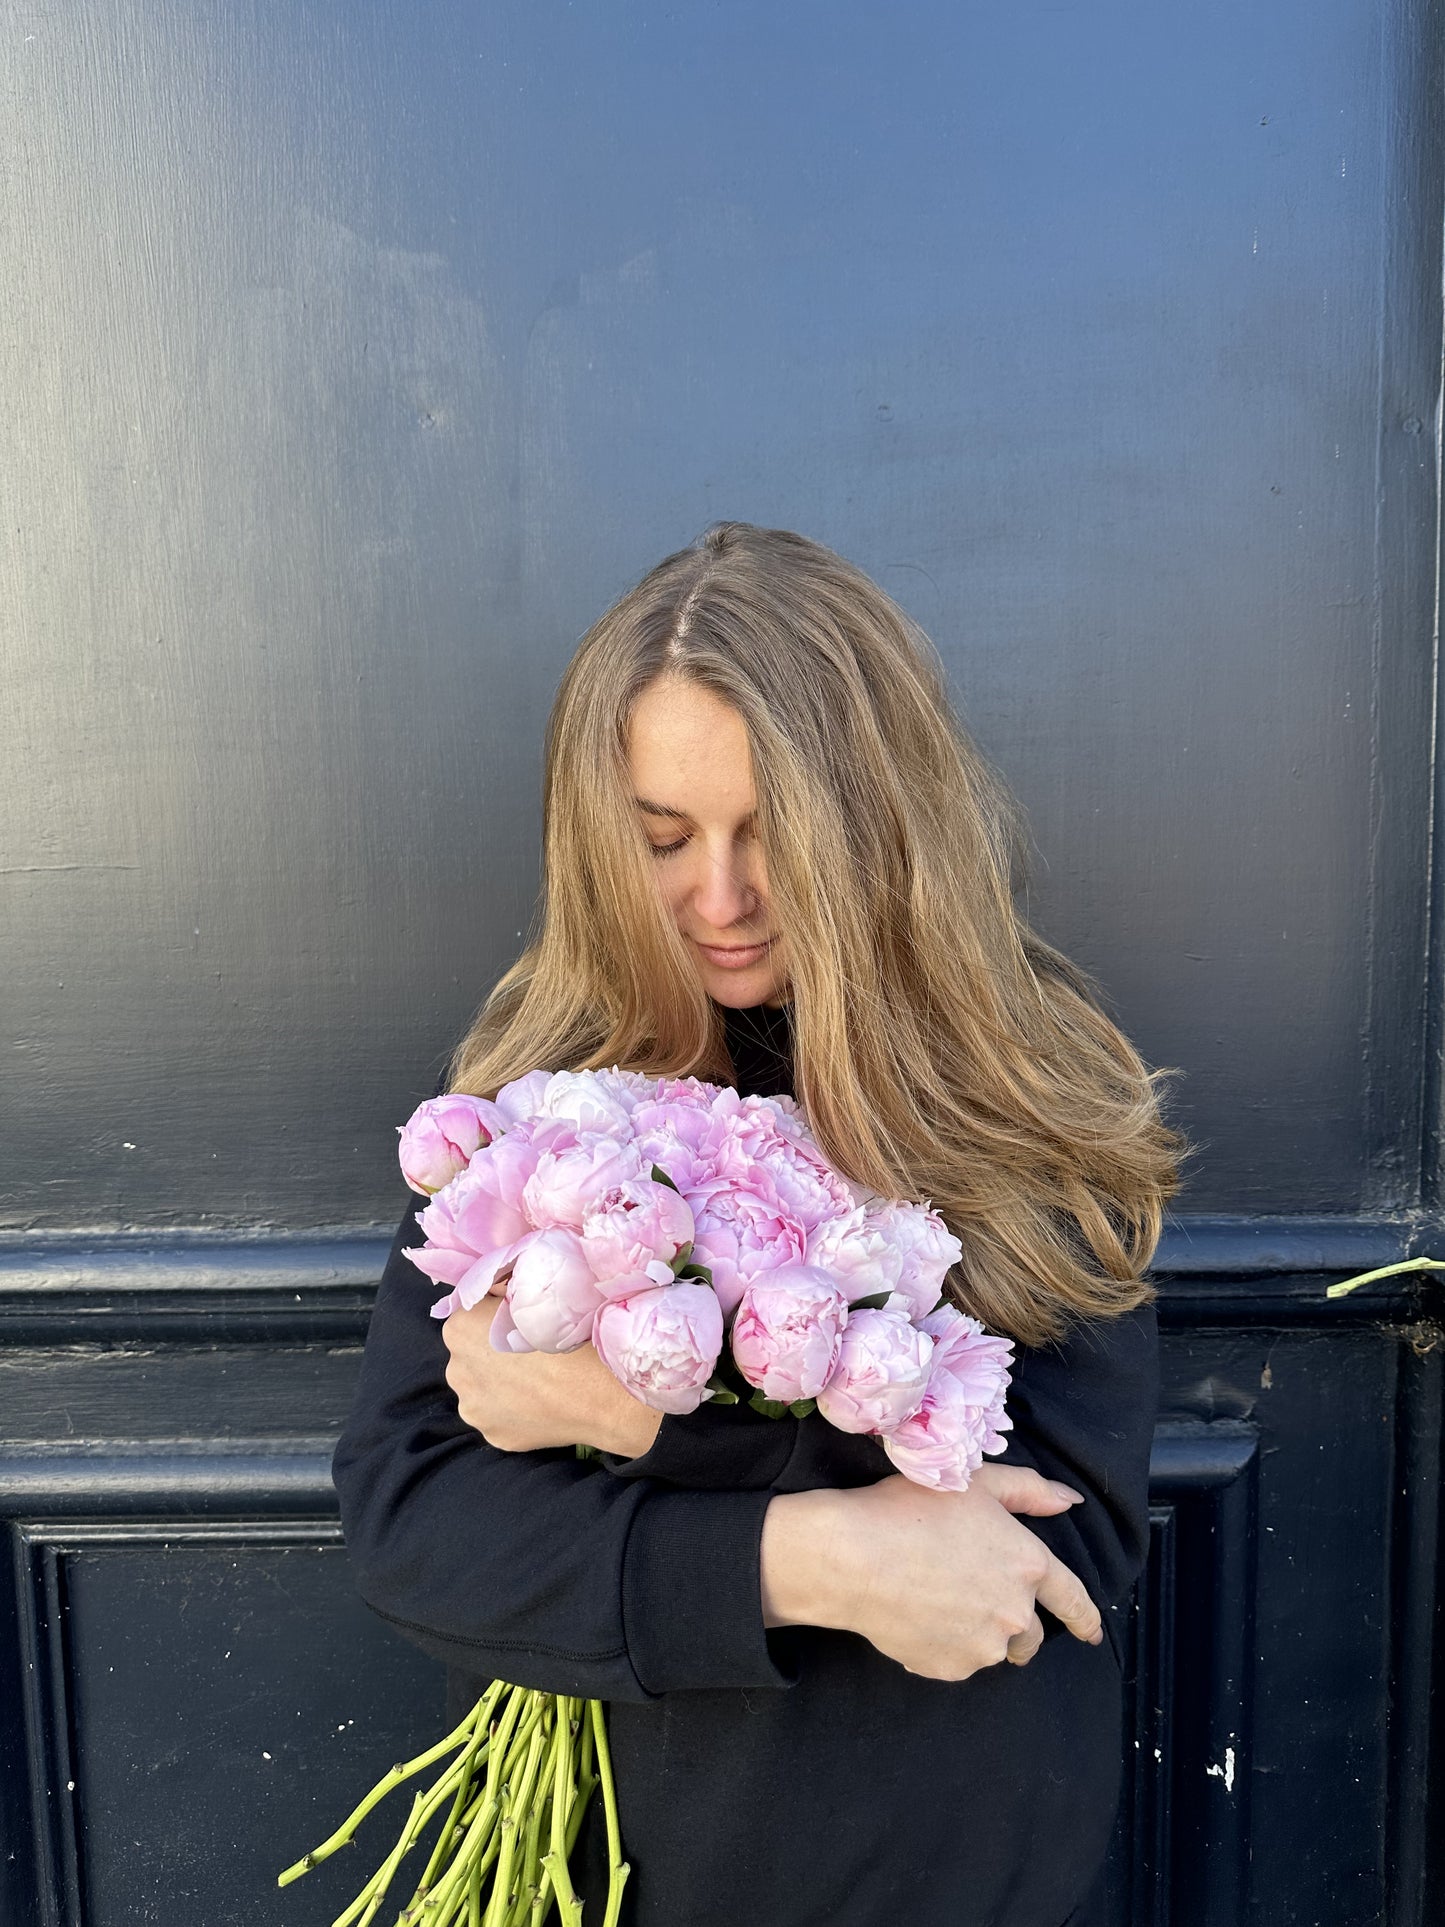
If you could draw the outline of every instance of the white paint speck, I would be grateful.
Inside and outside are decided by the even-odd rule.
[[[1224,1765],[1212,1764],[1205,1769],[1207,1776],[1223,1778],[1226,1792],[1232,1792],[1235,1769],[1235,1752],[1233,1746],[1226,1746]]]
[[[263,1750],[262,1755],[263,1759],[269,1761],[272,1759],[272,1755],[267,1751]]]

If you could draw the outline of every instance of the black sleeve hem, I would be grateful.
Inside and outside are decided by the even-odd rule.
[[[699,1687],[789,1686],[798,1676],[779,1665],[762,1616],[760,1546],[764,1517],[773,1495],[768,1491],[698,1493],[657,1490],[633,1517],[623,1568],[623,1623],[631,1664],[644,1690],[652,1694]]]

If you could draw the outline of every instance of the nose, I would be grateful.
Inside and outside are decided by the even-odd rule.
[[[694,908],[699,918],[712,930],[721,932],[738,922],[757,919],[761,904],[761,895],[752,878],[747,854],[735,851],[724,855],[708,854],[703,859],[703,871],[694,895]]]

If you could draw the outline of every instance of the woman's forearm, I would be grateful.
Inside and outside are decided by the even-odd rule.
[[[1080,1502],[1079,1496],[1023,1467],[982,1467],[965,1493],[934,1493],[895,1474],[866,1487],[775,1495],[764,1514],[758,1551],[762,1616],[767,1627],[800,1624],[855,1632],[911,1671],[940,1680],[957,1680],[1008,1657],[1010,1642],[1034,1628],[1036,1602],[1057,1613],[1075,1636],[1095,1644],[1101,1636],[1098,1611],[1083,1585],[1014,1514],[1049,1516]]]
[[[838,1504],[849,1496],[844,1492],[824,1488],[776,1495],[767,1506],[760,1544],[760,1567],[764,1626],[807,1625],[847,1629],[850,1572],[856,1561],[839,1539],[848,1522],[846,1510]]]

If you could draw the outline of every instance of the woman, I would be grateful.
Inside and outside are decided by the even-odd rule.
[[[344,1526],[362,1596],[449,1669],[449,1700],[460,1715],[491,1677],[607,1701],[629,1878],[623,1918],[645,1927],[758,1921],[764,1927],[1057,1927],[1076,1917],[1103,1861],[1117,1802],[1122,1744],[1119,1621],[1147,1551],[1147,1462],[1157,1390],[1157,1331],[1147,1266],[1182,1145],[1158,1117],[1156,1079],[1097,1006],[1085,979],[1023,924],[1012,904],[1017,827],[1005,794],[952,716],[934,646],[867,576],[827,549],[787,532],[725,522],[658,565],[588,631],[562,678],[547,730],[541,931],[493,990],[439,1087],[487,1095],[532,1068],[619,1066],[795,1095],[832,1163],[879,1194],[932,1201],[964,1247],[951,1287],[960,1305],[1016,1340],[1009,1449],[961,1494],[932,1493],[898,1477],[875,1440],[734,1407],[666,1418],[632,1400],[593,1353],[503,1355],[488,1343],[494,1300],[433,1322],[426,1283],[403,1255],[424,1197],[410,1197],[378,1294],[354,1411],[334,1458]],[[577,1886],[601,1919],[602,1839],[590,1819],[578,1844]]]

